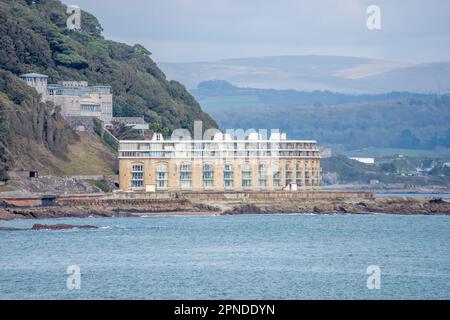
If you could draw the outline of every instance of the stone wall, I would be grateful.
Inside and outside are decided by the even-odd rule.
[[[369,199],[373,199],[373,194],[370,192],[353,192],[331,191],[310,191],[292,192],[283,191],[279,192],[159,192],[155,193],[133,192],[121,192],[110,194],[104,196],[105,199],[114,199],[119,200],[126,199],[147,200],[156,199],[188,199],[192,201],[212,200],[216,200],[220,201],[245,199],[250,200],[278,200],[282,199],[299,200],[348,200]]]
[[[292,206],[293,203],[302,204],[322,202],[356,202],[360,201],[373,200],[373,194],[369,192],[340,192],[318,191],[310,191],[306,192],[201,192],[197,193],[191,192],[186,193],[178,192],[149,193],[121,192],[106,194],[66,195],[62,195],[50,197],[28,197],[4,199],[4,201],[10,205],[21,207],[54,206],[67,207],[75,207],[79,206],[90,207],[104,208],[108,210],[121,210],[129,211],[147,209],[153,211],[158,210],[162,212],[167,211],[193,210],[202,206],[207,207],[212,210],[219,203],[225,204],[242,205],[250,203],[271,204],[276,207],[282,207],[288,204]]]

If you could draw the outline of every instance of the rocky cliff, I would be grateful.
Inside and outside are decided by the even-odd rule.
[[[42,103],[38,94],[10,72],[0,69],[0,180],[7,178],[6,170],[12,167],[17,168],[27,167],[31,169],[35,162],[39,161],[39,157],[56,157],[66,160],[67,147],[79,140],[78,135],[72,131],[59,112],[52,104]]]

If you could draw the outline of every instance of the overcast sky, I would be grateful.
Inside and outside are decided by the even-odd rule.
[[[77,4],[83,9],[92,13],[99,19],[105,31],[104,35],[110,39],[130,44],[141,43],[151,51],[156,61],[177,62],[206,61],[233,58],[261,56],[313,54],[368,57],[407,62],[450,61],[450,0],[444,0],[290,0],[62,0],[67,4]],[[366,21],[369,16],[365,11],[370,4],[377,4],[381,9],[381,30],[367,30]]]

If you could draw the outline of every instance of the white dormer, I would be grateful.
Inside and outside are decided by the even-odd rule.
[[[154,133],[152,137],[152,141],[164,141],[163,135],[160,133]]]
[[[281,138],[281,136],[279,132],[272,132],[270,136],[269,140],[274,141],[279,141]]]
[[[224,139],[224,135],[220,132],[219,132],[215,134],[213,138],[214,141],[223,141]]]
[[[259,138],[259,134],[256,132],[251,132],[249,135],[249,136],[248,140],[251,141],[257,141]]]

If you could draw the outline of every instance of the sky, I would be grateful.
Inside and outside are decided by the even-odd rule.
[[[450,1],[445,0],[253,0],[70,0],[62,0],[67,4],[74,4],[95,15],[105,29],[104,34],[106,38],[130,44],[140,43],[152,52],[153,59],[159,62],[186,62],[211,61],[234,58],[286,55],[301,55],[308,54],[365,57],[411,63],[423,63],[435,61],[450,61]],[[380,8],[381,18],[381,30],[369,30],[366,23],[370,15],[366,12],[369,5],[376,5]]]

